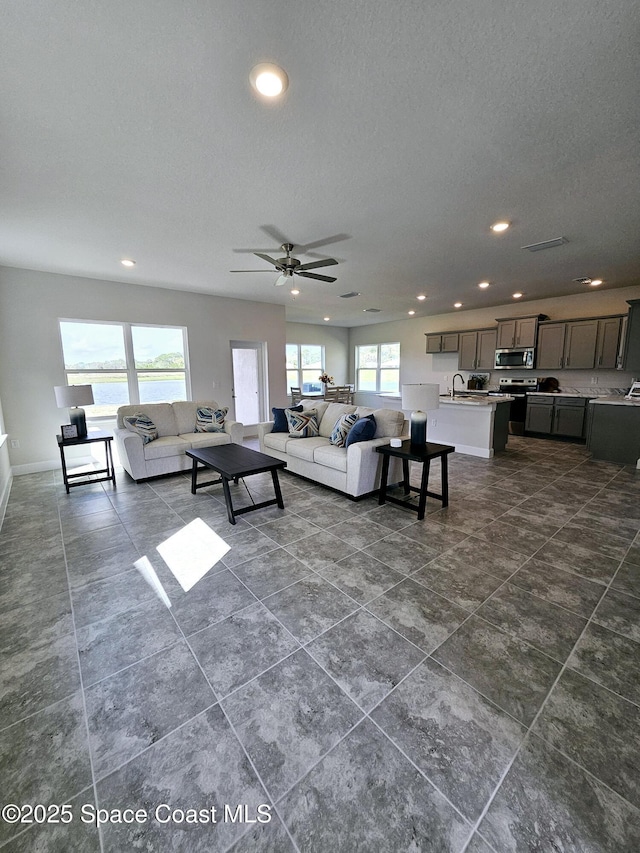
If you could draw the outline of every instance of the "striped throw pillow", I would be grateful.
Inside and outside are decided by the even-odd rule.
[[[348,434],[358,419],[358,415],[354,413],[340,415],[335,423],[329,439],[331,444],[340,447],[345,447]]]
[[[143,413],[139,413],[135,415],[125,417],[124,421],[126,429],[141,436],[144,445],[158,438],[158,431],[154,423],[148,416]]]
[[[228,412],[228,407],[224,407],[219,409],[214,409],[210,407],[202,407],[197,409],[196,416],[196,423],[195,432],[224,432],[225,418]]]
[[[317,415],[317,410],[311,409],[301,412],[297,412],[286,408],[285,413],[289,428],[289,436],[293,438],[301,438],[314,437],[319,435],[319,425]]]

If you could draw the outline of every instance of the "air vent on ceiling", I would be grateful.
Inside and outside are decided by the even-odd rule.
[[[373,313],[380,313],[381,311],[381,309],[373,308],[366,308],[368,309],[363,309],[364,312]]]
[[[362,294],[359,292],[352,291],[347,293],[340,295],[340,298],[344,298],[346,299],[356,297]]]
[[[591,284],[592,279],[589,277],[583,277],[581,278],[577,278],[572,281],[576,283],[587,284]]]
[[[533,252],[554,248],[569,242],[566,237],[559,237],[548,240],[520,247]]]

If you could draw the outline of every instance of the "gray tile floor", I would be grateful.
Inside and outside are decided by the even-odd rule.
[[[450,458],[451,505],[445,511],[431,498],[423,523],[409,510],[367,499],[358,503],[286,474],[282,478],[286,509],[260,509],[229,526],[219,486],[191,495],[186,475],[135,485],[120,471],[117,490],[99,483],[65,492],[57,472],[15,478],[0,539],[0,774],[4,804],[69,804],[63,812],[34,810],[34,823],[0,822],[0,844],[6,851],[303,851],[393,851],[497,851],[635,851],[640,843],[640,471],[591,461],[580,446],[512,437],[507,451],[491,461],[456,455]],[[158,542],[199,516],[231,544],[225,559],[188,593],[183,592],[154,550]],[[174,606],[166,609],[132,565],[143,553],[151,557]],[[255,502],[271,495],[268,474],[247,480]],[[127,809],[145,810],[134,823],[115,822]],[[109,810],[109,819],[96,829],[96,808]],[[238,502],[251,501],[241,483],[236,489]]]

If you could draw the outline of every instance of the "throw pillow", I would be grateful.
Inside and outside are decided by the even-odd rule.
[[[377,426],[375,418],[372,414],[358,419],[349,432],[347,436],[345,446],[348,448],[351,444],[372,439],[375,435]]]
[[[224,432],[225,417],[228,412],[228,407],[224,407],[220,409],[214,409],[210,407],[202,407],[197,409],[196,414],[196,426],[194,432]]]
[[[299,412],[287,409],[285,412],[289,428],[289,436],[293,438],[301,438],[314,437],[319,435],[319,425],[317,415],[317,410],[311,409]]]
[[[148,416],[143,413],[138,413],[135,415],[123,418],[126,429],[141,436],[144,445],[158,438],[158,431],[154,423]]]
[[[274,433],[284,433],[289,432],[289,428],[286,416],[286,411],[301,412],[303,411],[303,405],[298,405],[298,406],[285,409],[286,408],[272,408],[272,413],[274,416],[274,425],[272,431]]]
[[[339,417],[335,423],[329,439],[331,444],[340,447],[345,447],[347,438],[350,431],[359,418],[356,413],[348,413]]]

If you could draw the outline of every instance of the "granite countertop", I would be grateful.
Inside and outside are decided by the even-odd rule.
[[[509,395],[475,396],[465,396],[461,393],[452,398],[448,395],[441,395],[440,400],[440,406],[445,405],[464,405],[488,407],[494,406],[500,403],[513,401],[515,398]]]
[[[636,398],[632,399],[628,399],[624,397],[616,396],[606,396],[589,400],[590,404],[595,404],[614,405],[623,406],[640,407],[640,399]]]

